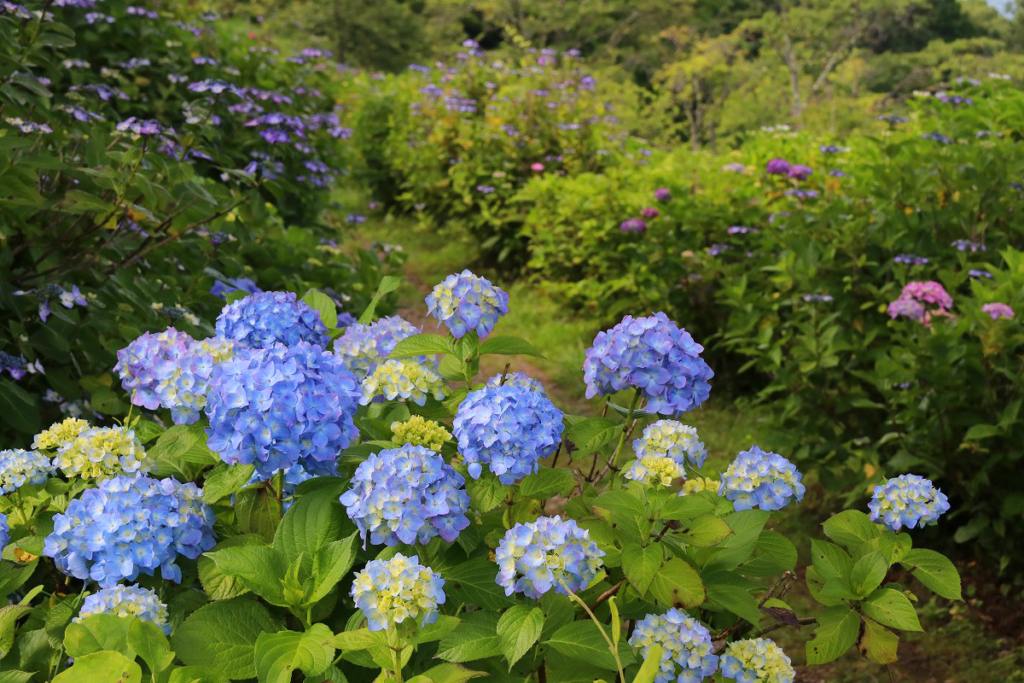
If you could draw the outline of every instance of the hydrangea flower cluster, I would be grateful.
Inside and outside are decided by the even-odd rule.
[[[269,476],[279,469],[287,469],[298,464],[312,474],[333,474],[336,456],[358,434],[353,421],[359,394],[356,378],[337,356],[306,342],[297,342],[291,347],[275,344],[267,348],[241,349],[230,359],[215,366],[211,375],[208,400],[205,410],[211,426],[206,430],[209,448],[218,453],[224,462],[254,464],[259,475]]]
[[[587,587],[597,574],[604,552],[590,538],[590,532],[579,527],[574,519],[564,520],[558,517],[538,517],[535,522],[517,524],[506,532],[494,554],[498,565],[497,584],[505,589],[505,595],[519,593],[536,600],[553,588],[565,596],[567,588],[574,593]]]
[[[398,316],[384,317],[368,325],[356,323],[348,327],[343,335],[334,342],[334,353],[340,357],[351,371],[361,378],[371,372],[376,366],[385,361],[399,341],[420,333],[419,329]]]
[[[1001,318],[1011,319],[1015,317],[1015,313],[1011,306],[1004,303],[995,302],[993,303],[988,303],[981,306],[981,311],[989,315],[993,321]]]
[[[684,468],[687,462],[698,468],[703,466],[707,453],[704,443],[700,441],[695,428],[672,420],[659,420],[646,427],[641,437],[633,442],[633,447],[638,458],[654,455],[671,458]]]
[[[90,424],[86,420],[74,417],[69,417],[59,423],[54,423],[51,427],[35,436],[32,445],[32,449],[47,450],[52,450],[75,439],[79,435],[90,428]]]
[[[235,348],[235,342],[215,337],[196,342],[189,334],[170,328],[158,334],[146,333],[118,352],[118,362],[115,368],[121,378],[124,389],[132,394],[132,402],[151,410],[161,407],[171,410],[174,424],[194,424],[199,418],[209,390],[209,379],[214,366],[231,357]]]
[[[86,597],[78,617],[72,621],[79,622],[90,616],[98,614],[110,614],[121,617],[135,617],[153,623],[170,636],[171,627],[168,621],[167,607],[152,590],[138,586],[117,586],[101,589],[96,593]]]
[[[669,487],[675,479],[686,477],[682,466],[674,460],[666,456],[654,455],[647,455],[634,460],[624,474],[625,478],[640,482],[646,485],[653,485],[658,484]]]
[[[899,297],[888,305],[888,312],[891,318],[902,317],[907,317],[920,321],[928,327],[933,316],[950,317],[949,309],[953,307],[953,300],[940,283],[932,281],[911,281],[904,286]],[[933,310],[928,310],[928,305],[936,306]]]
[[[291,292],[259,292],[245,297],[226,306],[218,317],[215,328],[218,337],[232,340],[249,347],[262,348],[279,342],[291,347],[302,340],[316,346],[326,347],[329,340],[327,329],[318,312],[302,301],[298,300],[296,294]]]
[[[9,528],[9,523],[6,514],[0,513],[0,551],[8,544],[10,539]]]
[[[504,381],[501,373],[495,375],[488,380],[487,386],[497,386],[501,385],[508,386],[514,386],[526,389],[546,393],[543,385],[537,380],[530,377],[522,372],[516,371],[504,375]]]
[[[899,532],[902,527],[914,528],[936,523],[937,519],[950,508],[946,495],[936,488],[931,481],[920,476],[911,474],[905,474],[888,480],[874,489],[872,499],[869,503],[870,519],[874,521],[878,520],[894,532]]]
[[[802,475],[788,459],[771,452],[765,452],[757,446],[752,446],[749,450],[740,452],[723,476],[719,494],[733,502],[736,512],[756,507],[766,511],[780,510],[794,499],[798,501],[802,500],[806,488],[801,482]]]
[[[359,403],[366,405],[379,398],[391,401],[399,399],[410,400],[414,403],[421,406],[425,404],[428,395],[432,395],[437,401],[445,397],[445,388],[443,380],[437,372],[425,365],[412,359],[396,359],[386,361],[374,368],[372,372],[362,380],[361,386],[362,396]]]
[[[663,313],[659,312],[653,316],[636,318],[627,316],[616,326],[597,335],[591,348],[587,350],[583,370],[587,386],[586,397],[591,398],[599,394],[610,394],[628,388],[638,388],[647,399],[646,411],[650,413],[672,415],[690,410],[704,402],[709,397],[711,386],[709,381],[715,374],[699,355],[704,350],[685,329],[680,328]]]
[[[724,678],[733,679],[740,683],[793,683],[796,675],[790,659],[781,648],[770,639],[759,638],[737,641],[729,644],[720,659],[721,672]]]
[[[622,232],[633,232],[640,233],[646,231],[647,225],[645,221],[639,218],[632,218],[624,220],[620,225],[619,228]]]
[[[485,466],[505,485],[513,484],[516,480],[537,471],[539,460],[552,454],[561,440],[563,428],[563,414],[543,393],[518,386],[501,385],[485,387],[469,393],[459,406],[453,425],[459,451],[465,460],[470,476],[478,480]]]
[[[182,484],[172,478],[158,480],[146,477],[118,476],[99,482],[98,488],[85,490],[79,499],[71,500],[65,513],[54,516],[54,531],[45,538],[43,554],[54,559],[56,566],[64,573],[79,579],[96,581],[102,588],[109,588],[124,580],[133,581],[141,574],[152,575],[158,567],[164,579],[181,583],[181,570],[177,563],[178,554],[193,560],[216,544],[213,532],[214,515],[209,506],[202,502],[202,491],[192,483]]]
[[[706,491],[710,491],[716,493],[720,490],[721,486],[720,481],[705,477],[698,477],[685,481],[681,490],[680,495],[686,495]]]
[[[644,660],[654,644],[661,645],[662,649],[660,669],[654,679],[656,683],[700,683],[717,671],[719,658],[714,654],[710,631],[698,621],[683,611],[671,607],[665,615],[650,614],[638,622],[628,641],[631,646],[639,649]]]
[[[52,464],[69,477],[94,478],[106,478],[122,474],[144,473],[150,471],[152,464],[134,431],[120,428],[92,428],[83,432],[72,440],[61,445],[58,449]]]
[[[481,338],[487,336],[493,329],[499,318],[508,313],[508,294],[484,278],[477,276],[467,269],[460,273],[450,275],[441,283],[435,286],[432,292],[426,299],[429,314],[437,319],[449,329],[454,337],[460,338],[474,329]]]
[[[369,631],[387,630],[390,625],[400,623],[411,618],[422,626],[436,621],[438,616],[437,606],[444,603],[446,599],[443,589],[445,581],[429,568],[420,564],[417,555],[407,557],[399,553],[388,560],[380,559],[369,562],[354,578],[351,594],[357,607],[364,613]]]
[[[368,531],[372,545],[423,544],[438,535],[450,543],[470,524],[466,514],[471,500],[465,490],[465,479],[446,463],[440,455],[424,447],[407,444],[395,449],[386,449],[371,455],[358,466],[351,482],[351,488],[339,498],[365,541]]]
[[[452,435],[445,427],[434,421],[425,419],[421,416],[414,415],[404,422],[392,422],[391,427],[393,434],[392,441],[398,445],[408,444],[425,447],[433,451],[439,452],[443,445],[452,439]]]
[[[44,484],[53,473],[51,461],[47,456],[37,451],[28,451],[21,449],[9,449],[0,451],[0,494],[11,493],[26,484]]]

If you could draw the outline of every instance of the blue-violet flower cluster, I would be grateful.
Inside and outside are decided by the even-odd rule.
[[[733,642],[726,648],[720,659],[721,672],[724,678],[733,679],[740,683],[793,683],[796,675],[790,659],[781,648],[770,639],[758,638]]]
[[[685,612],[671,607],[665,615],[650,614],[638,622],[628,641],[631,646],[639,649],[644,660],[654,644],[662,646],[661,663],[654,683],[700,683],[717,671],[719,658],[714,653],[710,632],[705,626]]]
[[[756,507],[766,511],[780,510],[794,499],[798,501],[802,500],[806,488],[801,482],[802,475],[790,461],[780,455],[770,452],[765,452],[757,446],[752,446],[749,450],[740,452],[722,477],[722,482],[719,494],[733,502],[736,512]]]
[[[500,317],[508,313],[508,294],[484,278],[477,276],[467,269],[460,273],[450,275],[441,283],[435,286],[432,292],[426,299],[429,314],[448,327],[454,337],[460,338],[474,329],[482,339],[491,332]]]
[[[90,616],[98,614],[110,614],[121,617],[137,617],[142,620],[150,622],[158,626],[169,636],[171,630],[166,605],[161,602],[154,591],[140,586],[116,586],[104,588],[93,594],[86,597],[78,617],[72,621],[79,622]]]
[[[567,594],[566,589],[576,592],[588,586],[601,567],[604,554],[590,538],[588,531],[579,527],[574,519],[564,520],[557,517],[540,517],[535,522],[517,524],[506,532],[495,553],[499,569],[496,582],[505,589],[505,594],[522,593],[531,599],[538,599],[553,588],[559,593]]]
[[[340,357],[348,368],[360,378],[364,377],[387,358],[399,341],[420,333],[419,329],[398,316],[384,317],[368,325],[356,323],[346,328],[345,333],[334,342],[334,353]]]
[[[259,292],[245,297],[224,307],[216,322],[216,336],[234,341],[246,346],[257,348],[267,347],[277,342],[290,346],[302,341],[325,348],[329,340],[327,329],[318,312],[302,301],[298,300],[296,294],[291,292]]]
[[[935,487],[931,481],[920,476],[911,474],[905,474],[888,480],[874,488],[872,499],[869,503],[870,520],[879,521],[894,532],[899,532],[902,527],[914,528],[936,523],[939,517],[950,509],[947,496]]]
[[[9,449],[0,451],[0,494],[10,493],[27,484],[44,484],[53,473],[51,461],[47,456],[37,451],[28,451],[21,449]]]

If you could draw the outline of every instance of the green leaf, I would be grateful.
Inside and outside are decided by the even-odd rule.
[[[463,683],[473,678],[488,676],[488,673],[479,671],[473,671],[456,664],[444,663],[433,667],[410,680],[407,683]]]
[[[166,636],[161,628],[152,622],[137,618],[131,621],[127,634],[127,645],[134,653],[145,661],[151,672],[158,673],[163,671],[173,663],[175,656],[171,650]]]
[[[581,455],[587,455],[595,452],[619,437],[624,425],[605,418],[588,418],[578,422],[566,431],[565,439],[576,445]]]
[[[486,557],[480,557],[439,570],[446,582],[445,590],[449,597],[463,603],[477,605],[487,610],[500,611],[513,604],[513,599],[505,595],[504,591],[496,584],[497,566]]]
[[[455,348],[450,339],[441,335],[424,333],[411,336],[398,342],[388,357],[390,359],[398,359],[426,355],[455,353]]]
[[[357,533],[353,533],[348,538],[334,542],[319,551],[315,557],[312,569],[313,589],[307,600],[308,604],[313,604],[326,597],[336,584],[346,576],[354,563],[356,556],[356,543]]]
[[[213,471],[205,479],[203,485],[203,500],[208,504],[213,504],[235,493],[250,481],[255,470],[255,466],[251,464],[236,464]]]
[[[663,548],[661,544],[656,543],[644,548],[634,545],[628,545],[623,548],[622,559],[622,568],[625,575],[642,598],[650,587],[662,564],[664,556]]]
[[[132,619],[104,613],[89,616],[79,621],[70,623],[65,631],[64,646],[69,656],[77,658],[92,653],[106,650],[117,651],[126,655],[130,654],[127,643],[127,635]]]
[[[470,497],[472,509],[483,513],[489,512],[504,502],[511,490],[511,486],[503,485],[498,478],[489,472],[484,472],[481,477],[477,479],[467,478],[466,490]]]
[[[902,592],[888,588],[881,588],[876,591],[862,603],[862,610],[865,615],[885,626],[901,630],[922,632],[921,626],[915,610],[909,599]]]
[[[252,678],[256,676],[254,656],[256,642],[261,634],[280,631],[282,627],[262,605],[245,597],[211,603],[192,613],[178,628],[172,637],[172,647],[180,659],[188,665],[207,668],[232,680]]]
[[[825,534],[835,542],[848,547],[854,547],[871,541],[878,537],[880,533],[878,526],[870,520],[865,513],[854,510],[846,510],[835,515],[822,524]]]
[[[589,619],[584,621],[575,621],[559,629],[545,643],[555,650],[571,658],[592,664],[608,670],[615,670],[617,666],[614,654],[595,623]],[[620,643],[619,656],[624,666],[633,661],[632,652],[625,643]]]
[[[116,681],[118,683],[142,683],[142,668],[133,660],[118,652],[110,651],[101,651],[76,658],[72,666],[52,679],[52,683],[103,683]]]
[[[366,628],[362,628],[351,631],[342,632],[335,635],[331,642],[332,646],[340,650],[348,652],[359,651],[386,645],[385,635],[381,632],[372,632]]]
[[[938,552],[926,549],[913,549],[900,561],[901,565],[907,569],[924,585],[942,597],[951,600],[962,600],[960,576],[952,562]]]
[[[226,683],[229,679],[218,673],[202,667],[187,666],[183,667],[175,667],[170,673],[168,683]]]
[[[29,605],[8,605],[0,608],[0,658],[5,657],[10,651],[14,643],[17,621],[33,610]]]
[[[880,625],[870,620],[863,620],[863,628],[857,646],[865,658],[874,663],[884,665],[896,662],[898,658],[897,653],[899,639],[897,635]]]
[[[268,543],[273,540],[276,530],[281,520],[279,504],[265,484],[257,484],[243,489],[236,494],[234,508],[237,525],[240,532],[247,534],[252,533],[261,535]]]
[[[225,573],[208,554],[199,557],[197,565],[199,577],[207,597],[214,601],[230,599],[245,594],[249,590],[236,575]],[[246,546],[267,546],[264,538],[257,534],[246,534],[226,539],[220,542],[211,553],[231,547]]]
[[[284,606],[288,605],[283,592],[282,580],[288,567],[283,555],[272,547],[265,545],[254,545],[249,540],[242,545],[232,545],[218,546],[216,550],[206,553],[205,557],[214,563],[217,569],[226,576],[233,577],[245,588],[255,593],[273,605]]]
[[[669,499],[662,507],[658,517],[662,520],[671,521],[687,521],[711,512],[715,509],[715,503],[712,497],[698,494],[685,495]]]
[[[541,358],[545,358],[540,352],[527,341],[516,337],[508,336],[495,336],[485,340],[480,344],[479,351],[480,355],[492,354],[501,355],[526,355]]]
[[[836,577],[849,578],[853,565],[852,558],[840,547],[831,543],[812,539],[811,544],[812,565],[817,571],[823,581]]]
[[[652,593],[657,602],[663,605],[671,607],[684,608],[694,607],[701,604],[705,601],[705,588],[699,575],[693,567],[680,558],[673,558],[666,563],[656,575],[651,586]]]
[[[750,592],[761,588],[759,584],[754,583],[732,572],[718,569],[704,572],[701,577],[705,587],[708,601],[719,605],[756,626],[760,623],[761,613],[757,601]]]
[[[336,328],[338,317],[335,303],[329,296],[315,289],[310,289],[300,300],[307,304],[313,309],[317,311],[322,321],[329,331]]]
[[[654,683],[656,677],[660,669],[661,664],[662,650],[661,644],[653,643],[648,652],[637,674],[633,680],[633,683]]]
[[[439,615],[435,622],[420,627],[413,637],[409,641],[410,644],[415,645],[441,640],[458,627],[461,622],[459,618],[451,616]]]
[[[684,524],[681,529],[671,533],[674,538],[688,545],[703,548],[716,546],[734,532],[724,520],[713,515],[704,515]]]
[[[436,657],[450,662],[460,663],[503,654],[496,630],[499,619],[496,615],[484,612],[473,612],[465,615],[459,628],[454,631],[440,641]]]
[[[859,596],[866,596],[879,586],[885,578],[889,564],[880,552],[872,552],[863,556],[853,565],[850,576],[850,584],[853,592]]]
[[[777,575],[787,571],[793,571],[798,560],[796,547],[783,534],[770,530],[766,530],[761,533],[756,545],[754,557],[741,565],[742,573],[747,576],[764,577]]]
[[[384,276],[381,281],[375,294],[357,321],[361,324],[368,324],[373,320],[378,303],[384,296],[397,289],[402,284],[402,278],[394,276]]]
[[[36,398],[9,380],[0,379],[0,412],[4,417],[4,422],[17,431],[29,434],[33,434],[39,431],[40,421]]]
[[[570,470],[563,468],[542,468],[536,473],[526,476],[519,484],[519,492],[521,496],[538,500],[544,500],[557,496],[567,496],[573,489],[577,483]]]
[[[806,654],[808,665],[818,665],[827,663],[837,659],[856,643],[859,632],[860,619],[858,614],[846,606],[836,606],[825,609],[817,618],[818,623],[813,639],[806,644]]]
[[[163,476],[171,475],[193,479],[197,473],[205,467],[215,465],[221,462],[218,456],[207,447],[207,438],[202,423],[190,425],[175,425],[166,430],[147,452],[154,460],[154,473]]]
[[[509,670],[538,640],[542,631],[544,620],[544,615],[541,609],[537,607],[531,608],[517,604],[504,613],[499,620],[496,627],[499,647],[509,664]]]
[[[255,664],[257,679],[260,683],[290,683],[293,671],[300,670],[310,678],[320,675],[330,667],[334,656],[333,635],[330,629],[322,624],[314,624],[304,633],[285,631],[261,634],[255,644]]]

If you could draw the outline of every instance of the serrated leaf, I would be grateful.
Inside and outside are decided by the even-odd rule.
[[[575,621],[559,629],[546,641],[546,645],[567,656],[580,661],[589,663],[611,671],[616,670],[617,666],[614,654],[609,650],[609,646],[594,621]],[[624,666],[633,661],[632,652],[625,643],[620,643],[619,656]]]
[[[853,565],[850,576],[850,584],[853,592],[859,596],[866,596],[881,584],[885,577],[889,567],[888,563],[881,553],[872,552],[863,556]]]
[[[428,355],[455,353],[455,348],[450,339],[441,335],[423,333],[408,337],[398,342],[389,355],[388,359],[397,359]]]
[[[897,635],[880,625],[870,620],[862,620],[860,637],[857,644],[858,649],[865,658],[874,663],[884,665],[896,662],[898,658],[897,654],[899,639]]]
[[[864,614],[882,625],[901,630],[920,632],[923,631],[914,607],[908,598],[902,592],[888,588],[880,588],[873,593],[862,603],[861,607]]]
[[[245,588],[255,593],[271,604],[281,606],[289,605],[284,596],[281,580],[289,567],[282,554],[270,546],[247,544],[243,545],[220,547],[213,551],[206,553],[204,557],[212,561],[223,574],[236,578]]]
[[[621,424],[605,418],[588,418],[573,425],[565,434],[565,438],[576,445],[580,455],[588,455],[598,450],[619,437],[623,428]]]
[[[143,679],[141,667],[133,660],[118,652],[110,651],[100,651],[77,658],[72,666],[52,679],[52,683],[98,683],[108,681],[117,681],[117,683],[141,683]]]
[[[265,607],[245,596],[226,601],[210,603],[194,612],[178,627],[172,637],[172,648],[180,659],[187,665],[206,668],[233,680],[252,678],[256,676],[254,656],[256,642],[261,634],[277,632],[282,629],[282,625],[272,617]]]
[[[459,663],[481,659],[502,654],[497,633],[498,616],[493,614],[481,612],[473,612],[465,615],[459,628],[441,640],[438,646],[437,657],[450,662]]]
[[[542,468],[536,473],[526,476],[519,484],[519,492],[521,496],[538,500],[545,500],[552,497],[568,495],[576,485],[576,480],[571,471],[563,468]]]
[[[681,529],[671,532],[674,538],[688,545],[703,548],[716,546],[734,532],[723,519],[712,515],[705,515],[682,524]]]
[[[651,592],[658,603],[669,607],[684,608],[695,607],[703,603],[706,595],[704,586],[699,575],[693,567],[680,558],[673,558],[663,565],[656,575],[651,586]]]
[[[210,505],[236,493],[241,488],[249,483],[255,470],[255,466],[251,464],[236,464],[211,472],[205,479],[203,485],[203,501]]]
[[[664,556],[663,546],[656,543],[644,548],[632,545],[624,547],[622,555],[622,567],[625,575],[641,597],[645,595],[650,587],[662,564]]]
[[[334,648],[331,644],[333,635],[329,628],[322,624],[314,624],[305,632],[284,631],[262,634],[257,638],[254,655],[257,680],[261,683],[289,683],[292,679],[292,673],[300,669],[309,679],[322,674],[331,664],[334,654]]]
[[[322,321],[329,331],[336,328],[338,319],[336,306],[332,298],[316,289],[311,289],[300,299],[318,313]]]
[[[499,646],[509,664],[509,670],[537,642],[543,629],[544,615],[540,608],[531,608],[516,604],[502,615],[496,625]]]
[[[822,524],[825,535],[837,543],[849,547],[854,547],[871,541],[877,538],[881,532],[878,527],[865,513],[855,510],[846,510],[833,516]]]
[[[480,557],[439,570],[445,580],[445,593],[457,601],[480,606],[487,610],[500,611],[513,604],[514,600],[506,595],[496,582],[497,565],[486,557]]]
[[[954,565],[944,556],[937,552],[926,549],[913,549],[907,553],[899,563],[904,567],[912,572],[913,576],[930,589],[942,597],[952,600],[962,600],[961,587],[961,579]]]
[[[825,609],[817,618],[818,625],[814,633],[814,638],[806,643],[806,654],[808,664],[817,665],[828,663],[837,659],[856,643],[859,631],[860,619],[857,613],[845,606],[836,606]]]

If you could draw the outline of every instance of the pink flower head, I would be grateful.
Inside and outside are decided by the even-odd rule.
[[[901,299],[908,298],[925,303],[937,305],[941,308],[946,309],[952,308],[953,304],[953,300],[940,283],[933,281],[912,281],[905,285],[900,296]]]
[[[535,172],[542,172],[545,170],[545,166],[541,162],[536,162],[531,165],[531,170]]]
[[[640,214],[642,218],[647,219],[652,219],[657,217],[661,214],[658,209],[651,207],[646,207],[641,210]]]
[[[1010,306],[1004,303],[996,302],[992,303],[988,303],[981,306],[981,311],[988,314],[994,321],[1002,317],[1004,318],[1011,319],[1015,317],[1015,312]]]
[[[645,221],[637,218],[631,218],[633,219],[628,219],[620,224],[620,230],[627,232],[644,232],[647,227]]]

